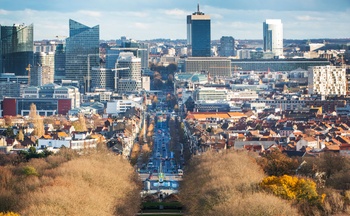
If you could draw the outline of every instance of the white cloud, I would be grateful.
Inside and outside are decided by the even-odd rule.
[[[10,12],[6,10],[0,9],[0,15],[8,15]]]
[[[79,13],[86,16],[95,17],[101,17],[101,12],[97,11],[89,11],[85,10],[81,10],[76,13]]]
[[[184,11],[186,10],[181,10],[176,8],[174,9],[168,10],[164,10],[164,12],[163,12],[165,15],[176,16],[180,17],[184,17],[189,14],[191,13]]]
[[[150,28],[149,24],[138,22],[134,23],[133,22],[133,27],[136,28],[145,30]]]
[[[324,20],[324,18],[318,17],[314,17],[307,15],[303,15],[305,16],[297,16],[297,19],[303,21],[320,21]]]
[[[68,20],[73,19],[88,26],[100,25],[100,39],[115,39],[124,35],[139,40],[157,38],[165,38],[182,39],[186,38],[186,15],[193,13],[191,12],[179,9],[163,9],[158,7],[153,10],[149,9],[130,11],[122,11],[118,10],[112,11],[88,10],[82,10],[67,12],[32,10],[29,9],[9,11],[0,9],[0,25],[11,25],[14,23],[19,23],[34,24],[34,39],[37,40],[47,38],[51,35],[64,35],[68,36],[69,32]],[[238,39],[262,39],[262,24],[265,19],[272,18],[281,19],[284,26],[284,38],[288,38],[303,39],[307,38],[342,37],[349,37],[349,32],[347,27],[350,20],[350,11],[338,12],[293,11],[251,10],[240,10],[205,6],[200,10],[211,16],[212,39],[218,39],[222,36],[232,36]]]

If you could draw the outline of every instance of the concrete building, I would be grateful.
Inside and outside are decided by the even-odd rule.
[[[142,79],[141,86],[142,84],[141,88],[146,91],[150,91],[150,77],[148,76],[142,76],[141,81]]]
[[[0,100],[1,100],[5,97],[20,97],[21,93],[20,88],[21,90],[21,85],[20,83],[12,82],[0,82]]]
[[[120,79],[119,78],[117,87],[116,89],[118,93],[124,93],[139,92],[137,91],[141,90],[141,84],[142,86],[141,80],[127,79]]]
[[[198,3],[197,10],[197,11],[192,14],[187,16],[187,38],[188,52],[188,56],[199,57],[210,57],[211,55],[211,23],[210,16],[205,14],[199,10],[199,5]]]
[[[52,83],[48,84],[47,84],[40,87],[29,87],[25,89],[22,96],[23,98],[34,99],[44,98],[49,99],[67,99],[71,100],[71,108],[79,107],[80,105],[80,93],[78,89],[78,88],[71,86],[62,86]]]
[[[223,57],[190,57],[185,60],[185,71],[188,72],[204,72],[209,73],[210,78],[211,77],[230,77],[231,75],[231,60]]]
[[[142,99],[140,98],[136,98],[135,100],[127,99],[129,100],[124,100],[108,101],[107,104],[106,113],[110,115],[117,115],[117,114],[126,112],[129,109],[133,107],[142,109]]]
[[[115,90],[116,88],[118,93],[128,92],[139,91],[141,88],[141,58],[138,58],[133,55],[133,53],[129,52],[122,52],[120,54],[116,64],[116,81]]]
[[[91,79],[88,79],[88,74],[91,68],[99,66],[100,59],[99,54],[99,26],[89,27],[80,23],[70,19],[69,22],[69,36],[66,40],[66,77],[67,79],[79,81],[85,92],[91,90],[87,88],[91,87],[90,86]]]
[[[274,53],[275,56],[282,57],[283,55],[283,25],[280,19],[267,19],[263,24],[263,35],[264,51],[266,52],[270,52]]]
[[[22,94],[24,89],[28,87],[28,76],[17,76],[13,73],[0,73],[0,100],[5,97],[20,97]]]
[[[70,109],[72,109],[72,99],[65,99],[43,98],[5,98],[2,102],[3,112],[3,116],[7,115],[12,116],[20,115],[24,116],[29,114],[31,104],[35,104],[39,115],[44,116],[56,115],[57,114],[66,115]]]
[[[315,66],[313,67],[309,67],[308,74],[308,86],[309,94],[318,94],[326,96],[335,95],[337,96],[346,95],[347,87],[346,89],[347,82],[346,75],[346,71],[345,67],[327,66]]]
[[[110,69],[106,68],[96,67],[92,67],[91,72],[91,88],[94,89],[98,88],[109,89],[111,90],[114,89],[114,80],[115,72]]]
[[[232,70],[233,69],[235,69],[241,71],[268,71],[268,70],[272,72],[277,71],[290,71],[295,70],[300,68],[306,70],[308,70],[309,65],[310,66],[323,66],[330,65],[330,62],[326,59],[247,59],[243,60],[237,59],[231,59]]]
[[[221,89],[213,87],[200,87],[202,88],[197,88],[193,93],[193,99],[196,101],[201,100],[205,101],[210,100],[222,101],[226,101],[227,100],[228,90],[226,89]]]
[[[54,62],[55,56],[53,52],[46,53],[44,52],[38,52],[34,54],[34,64],[30,72],[30,85],[33,86],[40,86],[54,82],[54,66],[55,66]]]

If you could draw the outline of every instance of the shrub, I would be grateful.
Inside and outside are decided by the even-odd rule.
[[[29,176],[37,176],[39,175],[35,168],[32,166],[26,166],[22,168],[22,171],[24,175]]]
[[[0,212],[0,216],[21,216],[19,214],[12,212],[5,212],[7,213]]]
[[[274,194],[284,199],[293,200],[306,200],[310,203],[315,203],[321,200],[316,190],[316,183],[309,179],[300,178],[293,176],[284,175],[280,177],[272,176],[264,178],[260,184],[263,189],[270,191]]]

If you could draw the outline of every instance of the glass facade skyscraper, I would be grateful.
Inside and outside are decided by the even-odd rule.
[[[234,51],[235,43],[234,38],[231,36],[222,36],[220,40],[220,47],[219,54],[221,57],[225,57],[234,56],[235,54],[235,49]]]
[[[93,27],[89,27],[80,23],[70,19],[69,22],[69,30],[70,28],[69,38],[66,39],[66,66],[65,70],[67,79],[79,81],[81,86],[84,86],[85,91],[89,91],[89,87],[91,83],[91,79],[92,78],[88,79],[88,72],[91,72],[91,68],[99,66],[100,59],[99,56],[99,25]]]
[[[198,4],[197,12],[195,12],[191,15],[187,15],[187,34],[188,54],[189,56],[198,57],[210,57],[211,55],[211,24],[210,16],[208,15],[203,14],[205,13],[199,11],[199,6]]]
[[[263,24],[263,35],[264,51],[267,52],[271,52],[276,56],[283,56],[283,25],[280,19],[267,19]]]
[[[16,75],[28,75],[26,69],[29,65],[33,65],[33,51],[34,47],[33,42],[33,24],[28,26],[22,25],[4,26],[0,26],[0,73],[13,73]]]
[[[63,43],[57,45],[54,57],[54,69],[55,71],[54,76],[55,82],[59,82],[60,80],[65,79],[65,61],[66,63],[65,48]]]

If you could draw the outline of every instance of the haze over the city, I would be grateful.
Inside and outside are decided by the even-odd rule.
[[[113,1],[109,0],[76,0],[72,1],[64,0],[59,1],[19,0],[0,0],[0,15],[1,25],[8,25],[25,23],[27,25],[34,23],[34,40],[49,39],[54,39],[56,35],[63,36],[69,36],[68,19],[73,19],[90,26],[100,25],[100,39],[114,39],[124,36],[139,40],[160,38],[181,39],[186,39],[186,15],[196,11],[198,1],[190,1],[186,0],[172,1],[151,0],[147,1],[141,0],[128,1],[124,0]],[[200,10],[211,16],[212,24],[211,35],[213,40],[218,39],[225,34],[238,39],[262,39],[262,24],[265,19],[281,19],[284,25],[284,38],[293,39],[328,38],[349,38],[350,0],[338,0],[334,1],[322,0],[268,0],[264,1],[256,0],[238,0],[234,1],[212,0],[200,0]]]

